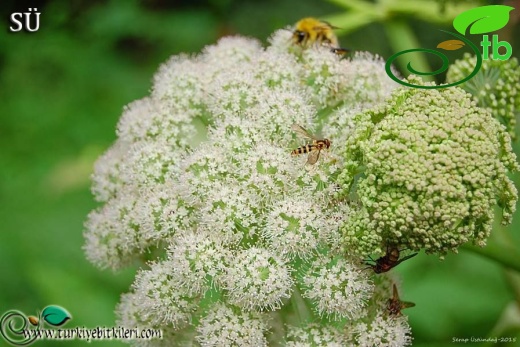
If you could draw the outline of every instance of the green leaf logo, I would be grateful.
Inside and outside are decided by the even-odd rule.
[[[509,12],[515,8],[503,5],[490,5],[488,6],[482,6],[463,12],[454,19],[453,25],[456,30],[464,36],[468,27],[470,28],[470,34],[484,34],[498,30],[504,27],[509,22]]]
[[[72,318],[69,312],[63,308],[58,306],[46,306],[42,312],[41,317],[49,324],[55,326],[60,326],[64,324],[67,320]]]

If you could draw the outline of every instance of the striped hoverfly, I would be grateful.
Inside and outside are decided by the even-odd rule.
[[[299,125],[293,123],[291,129],[302,136],[312,140],[312,144],[308,144],[298,148],[294,149],[291,153],[292,156],[309,153],[307,160],[307,164],[313,165],[318,161],[319,157],[321,151],[330,147],[331,143],[330,139],[320,139],[316,137]]]

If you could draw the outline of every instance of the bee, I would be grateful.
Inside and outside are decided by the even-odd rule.
[[[341,48],[340,49],[338,40],[332,29],[339,29],[336,27],[331,25],[330,23],[310,17],[301,20],[296,23],[292,38],[294,44],[307,48],[315,44],[322,45],[330,47],[332,52],[340,55],[348,53],[349,49]]]
[[[414,307],[415,303],[403,301],[400,300],[397,289],[397,288],[394,282],[393,287],[393,297],[388,299],[387,306],[387,310],[389,315],[392,316],[397,316],[401,315],[401,310],[407,308]]]
[[[293,124],[291,128],[294,131],[307,138],[312,139],[313,143],[294,149],[290,154],[294,156],[306,153],[309,153],[307,160],[307,164],[312,165],[316,163],[319,157],[321,150],[330,148],[331,142],[329,139],[319,139],[310,133],[299,125]]]
[[[378,274],[382,273],[387,272],[398,265],[402,262],[413,257],[419,253],[414,253],[404,257],[404,258],[400,259],[400,250],[396,247],[387,247],[386,254],[382,257],[378,258],[377,260],[373,260],[370,256],[369,258],[373,263],[373,264],[368,261],[365,261],[365,264],[372,268],[375,273]]]

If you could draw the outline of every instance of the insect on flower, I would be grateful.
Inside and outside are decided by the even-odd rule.
[[[391,316],[397,316],[401,315],[401,310],[407,308],[416,306],[415,305],[415,303],[403,301],[400,300],[396,285],[394,283],[393,286],[393,297],[388,299],[387,307],[388,313]]]
[[[404,257],[404,258],[400,259],[400,250],[396,247],[390,247],[390,245],[387,249],[386,254],[374,261],[370,256],[369,259],[372,263],[365,261],[364,263],[370,267],[368,268],[372,268],[374,272],[378,274],[382,273],[387,272],[398,265],[402,262],[413,257],[419,253],[414,253]]]
[[[329,139],[319,139],[310,133],[299,125],[293,123],[292,130],[305,137],[312,139],[313,143],[294,149],[290,154],[294,156],[302,154],[309,153],[307,163],[311,165],[315,164],[319,158],[321,150],[330,148],[331,142]]]
[[[315,44],[322,45],[330,47],[332,52],[340,55],[348,53],[350,51],[344,48],[340,48],[338,40],[332,29],[337,29],[337,27],[331,25],[330,23],[310,17],[301,20],[296,23],[292,38],[294,43],[305,48],[309,47]]]

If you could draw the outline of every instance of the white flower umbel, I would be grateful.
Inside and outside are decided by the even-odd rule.
[[[256,309],[259,310],[267,309],[272,310],[280,307],[283,299],[290,298],[293,281],[290,274],[290,268],[277,256],[266,249],[256,248],[248,248],[250,249],[240,251],[235,254],[232,254],[233,260],[223,276],[221,281],[223,287],[227,292],[229,302],[246,310]]]
[[[197,329],[198,334],[196,338],[201,346],[215,347],[222,346],[251,347],[258,347],[267,346],[267,340],[265,336],[267,332],[268,328],[265,316],[254,312],[245,312],[235,307],[230,307],[223,304],[215,304],[209,311],[201,321]]]
[[[395,347],[411,345],[412,339],[410,335],[410,328],[408,324],[406,316],[389,316],[385,311],[380,311],[373,320],[368,323],[360,322],[353,329],[354,340],[357,346],[366,347],[371,347],[375,346],[382,347]]]
[[[160,139],[167,140],[175,147],[184,148],[191,144],[191,141],[196,132],[190,118],[185,119],[184,115],[187,109],[183,109],[179,110],[175,113],[159,108],[159,104],[155,102],[153,98],[147,97],[136,101],[126,106],[117,126],[117,134],[119,139],[130,143],[137,142],[144,140],[155,140]],[[175,105],[179,108],[179,103]]]
[[[320,315],[327,315],[337,319],[345,318],[354,319],[360,318],[363,314],[363,309],[372,293],[373,286],[367,277],[367,273],[362,271],[344,258],[336,257],[332,258],[324,257],[319,257],[311,263],[310,267],[306,272],[302,280],[304,287],[303,296],[312,300],[316,305],[316,309]]]
[[[177,237],[168,250],[168,259],[175,270],[172,274],[182,286],[190,292],[201,294],[208,290],[215,280],[219,278],[226,269],[229,255],[229,251],[222,246],[220,240],[208,233],[201,232],[199,233],[187,233]]]
[[[329,325],[321,325],[313,323],[303,327],[296,327],[292,326],[288,327],[286,347],[312,347],[317,346],[338,347],[342,347],[352,345],[353,341],[350,340],[350,336],[336,327]]]
[[[153,326],[172,326],[175,328],[181,328],[187,325],[191,319],[191,315],[198,307],[199,298],[186,290],[176,273],[176,270],[171,262],[159,262],[151,264],[150,270],[141,270],[137,276],[133,286],[135,298],[139,304],[138,314],[140,315],[141,319]]]
[[[131,329],[141,329],[139,330],[149,329],[160,330],[160,334],[151,339],[138,339],[124,340],[134,346],[143,347],[167,347],[172,345],[171,341],[175,341],[175,345],[180,346],[192,346],[195,334],[194,330],[191,326],[187,325],[183,328],[163,325],[157,326],[152,325],[150,321],[144,320],[141,311],[141,307],[138,294],[134,293],[126,293],[121,296],[120,302],[116,308],[116,313],[119,318],[115,325]]]
[[[357,54],[352,58],[342,58],[325,47],[313,47],[307,50],[297,49],[291,45],[291,31],[281,30],[274,34],[269,47],[263,48],[258,41],[240,37],[224,38],[197,56],[174,56],[161,66],[154,78],[151,95],[134,102],[125,108],[117,128],[117,141],[95,164],[92,192],[102,205],[91,212],[85,225],[85,250],[88,259],[99,267],[116,269],[142,262],[130,293],[123,295],[117,309],[119,320],[123,326],[162,329],[163,340],[154,342],[134,341],[136,345],[262,346],[283,341],[297,345],[345,345],[362,343],[361,327],[358,341],[350,334],[342,335],[346,322],[352,327],[370,318],[386,298],[371,301],[373,286],[367,277],[370,271],[360,272],[357,266],[361,259],[346,258],[343,252],[341,227],[349,221],[352,207],[350,199],[339,199],[338,175],[344,170],[344,143],[355,129],[355,115],[383,101],[396,86],[386,75],[383,61],[369,54]],[[315,165],[306,164],[308,153],[291,157],[291,151],[325,137],[333,143],[328,150],[323,149]],[[294,123],[306,128],[314,138],[305,138],[291,130]],[[387,337],[402,332],[393,330],[394,323],[388,321]],[[308,322],[325,322],[312,328]],[[308,333],[313,338],[297,337]]]
[[[105,202],[123,190],[122,173],[121,165],[131,143],[123,140],[118,140],[96,161],[94,168],[94,173],[92,176],[92,192],[97,201],[101,202]]]
[[[318,251],[318,248],[326,242],[328,234],[334,230],[334,219],[327,219],[321,218],[323,205],[314,200],[306,200],[305,196],[295,196],[289,198],[289,196],[275,204],[263,229],[266,238],[273,249],[279,254],[291,257],[309,258],[309,256]]]
[[[90,261],[103,268],[118,269],[140,258],[142,252],[155,248],[163,244],[168,244],[175,233],[190,226],[194,223],[190,218],[191,214],[190,208],[186,204],[179,196],[178,190],[170,180],[162,184],[149,184],[149,191],[135,190],[124,190],[116,197],[111,198],[104,206],[93,211],[89,215],[85,225],[89,232],[85,234],[86,242],[84,247]]]
[[[132,260],[139,249],[139,239],[136,230],[133,226],[137,215],[134,211],[138,197],[132,192],[126,192],[117,198],[112,198],[103,206],[91,212],[88,216],[85,226],[88,231],[85,235],[85,243],[84,248],[87,254],[87,258],[93,263],[102,268],[111,267],[109,268],[118,269],[129,264]]]

